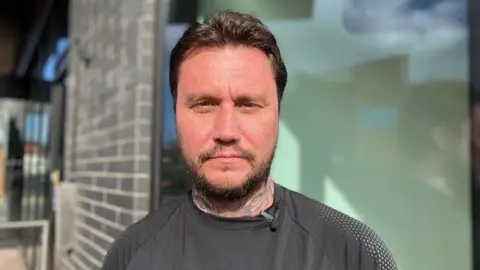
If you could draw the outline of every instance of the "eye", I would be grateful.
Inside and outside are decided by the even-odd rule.
[[[259,105],[253,102],[246,100],[245,101],[239,102],[237,105],[241,110],[250,112],[260,107]]]
[[[239,104],[239,107],[243,107],[250,108],[255,107],[255,104],[250,102],[246,102],[246,103]]]
[[[201,101],[194,105],[197,107],[205,107],[214,106],[213,102],[209,100],[205,100]]]
[[[214,108],[216,105],[213,101],[209,100],[203,100],[194,104],[192,107],[196,112],[201,113],[205,113],[209,112],[214,109]]]

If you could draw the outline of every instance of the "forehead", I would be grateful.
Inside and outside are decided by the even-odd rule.
[[[227,88],[258,90],[258,88],[268,88],[275,87],[274,75],[271,64],[267,56],[261,51],[255,48],[241,47],[227,47],[218,49],[205,49],[194,53],[188,57],[182,64],[179,71],[178,87],[179,91],[197,91],[201,89]]]

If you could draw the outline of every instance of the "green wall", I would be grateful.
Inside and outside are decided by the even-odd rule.
[[[391,92],[386,96],[384,105],[379,100],[379,95],[387,90],[379,84],[380,77],[393,83],[392,74],[375,70],[363,74],[364,78],[354,78],[345,82],[326,82],[322,76],[293,74],[296,84],[290,86],[284,100],[281,122],[279,145],[273,170],[274,179],[285,186],[309,196],[364,222],[374,229],[388,245],[401,269],[423,270],[428,269],[471,269],[470,260],[471,256],[470,199],[468,167],[453,154],[440,150],[429,133],[444,121],[465,122],[467,118],[467,84],[440,86],[443,82],[411,87],[407,85],[389,85],[397,90],[406,93],[398,100],[390,100]],[[366,129],[358,118],[358,113],[364,109],[385,106],[396,107],[398,111],[394,121],[388,128]],[[459,135],[454,140],[461,140],[461,124],[448,131]],[[371,83],[366,91],[359,89],[363,79],[369,79]],[[444,97],[446,105],[439,104]],[[367,65],[359,69],[368,69]],[[451,143],[450,147],[455,147],[455,143]]]
[[[469,171],[466,147],[468,140],[466,129],[468,105],[466,73],[449,65],[467,66],[466,59],[467,49],[455,43],[451,47],[427,49],[428,40],[414,44],[398,42],[398,47],[381,47],[382,43],[350,34],[342,27],[338,1],[269,1],[199,0],[199,17],[227,8],[254,14],[264,20],[277,37],[289,72],[289,81],[282,105],[279,145],[272,174],[277,182],[327,204],[367,224],[374,229],[389,246],[401,270],[434,270],[471,269],[471,247]],[[318,12],[313,12],[314,6],[322,4]],[[445,62],[438,62],[438,57],[446,57]],[[419,58],[422,64],[420,69],[416,63]],[[452,77],[452,70],[460,74]],[[415,82],[412,77],[423,79]],[[417,48],[423,48],[419,54]]]

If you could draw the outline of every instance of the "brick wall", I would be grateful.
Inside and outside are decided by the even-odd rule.
[[[77,222],[73,230],[75,242],[72,255],[63,260],[64,268],[85,269],[98,269],[110,244],[128,225],[144,216],[148,212],[149,196],[149,186],[150,126],[152,90],[153,22],[154,0],[79,0],[70,2],[70,38],[72,43],[78,42],[70,50],[70,65],[67,94],[67,118],[65,138],[65,180],[78,184],[78,195],[76,208]]]

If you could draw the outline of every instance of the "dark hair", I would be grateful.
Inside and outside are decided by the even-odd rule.
[[[263,51],[270,61],[274,72],[277,89],[278,101],[281,101],[287,80],[287,72],[281,54],[274,36],[264,24],[258,19],[250,15],[226,10],[205,19],[203,23],[195,23],[186,30],[171,52],[170,63],[170,71],[169,76],[171,93],[174,100],[177,98],[177,90],[179,70],[182,62],[188,57],[190,53],[203,48],[222,48],[228,46],[243,46],[255,48]]]

